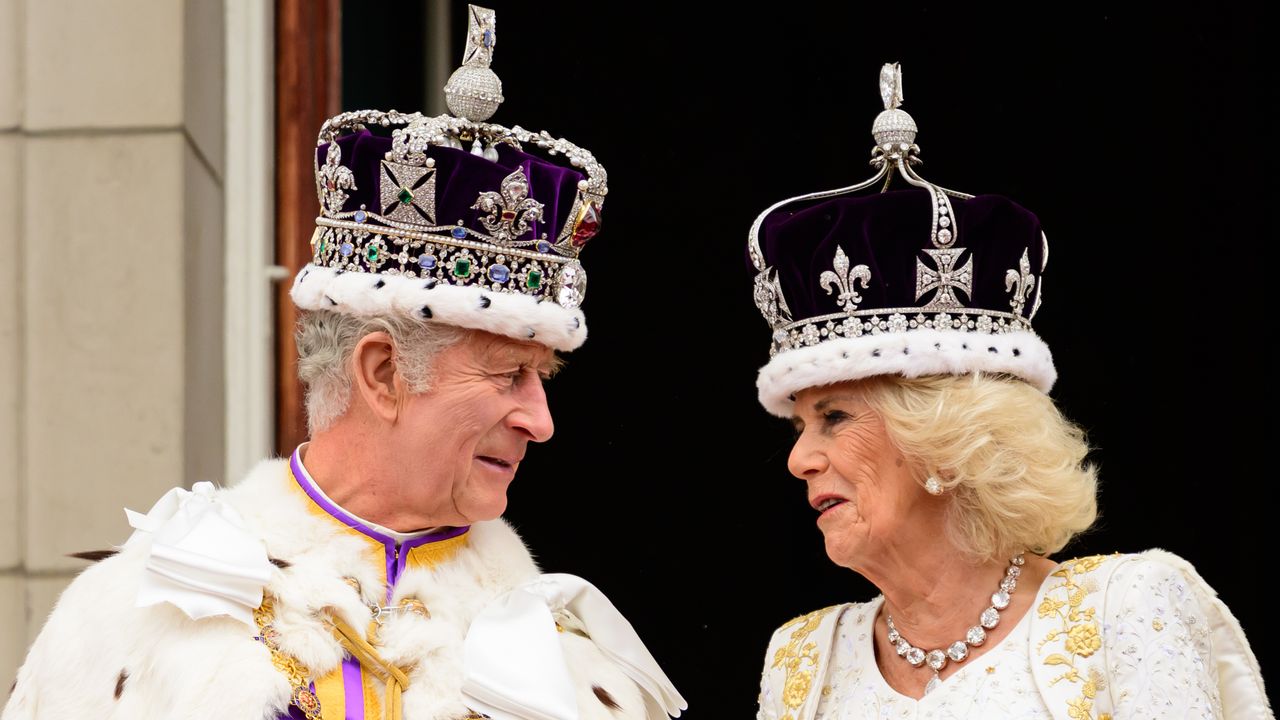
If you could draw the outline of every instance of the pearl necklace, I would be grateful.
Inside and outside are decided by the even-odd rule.
[[[981,613],[978,624],[968,629],[964,639],[951,644],[946,650],[934,649],[927,652],[907,641],[896,628],[891,614],[886,615],[888,631],[887,635],[889,643],[895,647],[897,654],[916,668],[926,663],[934,672],[925,689],[925,695],[935,689],[940,682],[939,672],[946,666],[949,660],[959,663],[969,656],[968,648],[982,645],[986,639],[986,631],[996,627],[1000,619],[1000,611],[1008,607],[1011,595],[1015,590],[1022,567],[1025,563],[1024,554],[1020,553],[1012,558],[998,589],[991,597],[991,605]]]

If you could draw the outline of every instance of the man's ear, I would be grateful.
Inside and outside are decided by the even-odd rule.
[[[397,420],[406,390],[405,384],[396,364],[396,347],[390,335],[382,330],[365,335],[359,340],[352,354],[353,385],[357,394],[375,416],[389,423],[393,423]]]

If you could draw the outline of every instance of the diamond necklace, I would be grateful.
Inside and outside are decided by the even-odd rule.
[[[1025,563],[1024,554],[1020,553],[1012,558],[998,589],[991,597],[991,605],[981,613],[978,624],[968,629],[964,639],[953,643],[945,650],[935,649],[926,652],[907,641],[896,628],[891,614],[886,613],[889,643],[895,647],[897,654],[916,668],[925,663],[935,672],[925,688],[925,695],[935,689],[940,682],[939,673],[947,664],[949,660],[959,663],[969,656],[969,646],[978,647],[986,641],[986,631],[996,627],[1000,619],[1000,611],[1008,607],[1011,595],[1015,590],[1022,567]]]

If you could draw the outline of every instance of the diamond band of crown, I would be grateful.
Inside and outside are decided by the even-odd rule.
[[[947,330],[992,335],[1031,330],[1031,325],[1025,318],[1012,313],[967,309],[959,314],[933,311],[922,313],[920,308],[884,308],[857,312],[832,314],[805,319],[774,329],[769,356],[792,349],[813,346],[827,339],[850,338],[920,329]]]
[[[567,308],[578,307],[585,292],[585,274],[577,261],[513,249],[496,249],[490,244],[455,238],[444,243],[440,235],[410,231],[381,232],[371,226],[319,218],[314,251],[314,264],[343,271],[379,273],[458,285],[472,285],[497,291],[504,291],[550,299]]]

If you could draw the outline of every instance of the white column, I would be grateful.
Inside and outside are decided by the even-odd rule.
[[[128,538],[124,506],[145,511],[167,488],[206,479],[226,483],[225,341],[227,112],[225,0],[113,0],[110,4],[77,0],[0,0],[0,259],[0,411],[0,626],[13,630],[0,633],[0,705],[19,662],[62,589],[87,564],[66,553],[107,548]]]

